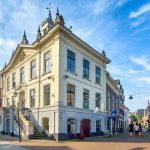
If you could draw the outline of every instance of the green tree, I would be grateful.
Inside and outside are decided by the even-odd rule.
[[[139,123],[142,122],[143,114],[139,114],[141,115],[138,115],[138,121]]]
[[[138,120],[138,118],[133,114],[129,116],[131,117],[130,118],[132,122],[137,122]]]

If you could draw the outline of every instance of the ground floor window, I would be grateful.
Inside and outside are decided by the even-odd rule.
[[[96,132],[101,131],[101,120],[96,120]]]
[[[111,124],[111,120],[110,117],[107,117],[107,130],[111,131],[110,130],[111,126],[110,128]]]
[[[67,133],[70,134],[75,134],[75,119],[68,119],[67,124]]]
[[[42,118],[42,126],[44,130],[45,131],[49,131],[49,118]]]

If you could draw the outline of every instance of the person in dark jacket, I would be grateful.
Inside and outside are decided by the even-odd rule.
[[[129,124],[129,130],[131,138],[133,135],[134,130],[134,126],[132,122]]]

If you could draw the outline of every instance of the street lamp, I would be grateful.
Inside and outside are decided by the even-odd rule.
[[[20,130],[21,132],[20,125],[20,121],[19,110],[20,106],[18,101],[17,111],[18,121],[19,134],[19,142],[21,142],[21,135]],[[14,97],[17,97],[18,93],[16,92],[14,92]]]

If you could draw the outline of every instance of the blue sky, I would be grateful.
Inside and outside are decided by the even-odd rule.
[[[105,50],[108,58],[112,61],[108,66],[108,71],[110,72],[114,79],[120,79],[125,90],[126,102],[125,102],[131,111],[134,111],[139,108],[145,108],[147,104],[147,100],[150,99],[150,29],[150,0],[75,0],[51,0],[52,6],[51,10],[53,18],[55,18],[56,8],[58,6],[61,14],[64,16],[65,21],[65,25],[68,27],[73,26],[72,31],[86,42],[99,51]],[[0,69],[4,66],[5,61],[8,62],[11,56],[12,52],[16,47],[17,44],[21,42],[24,28],[26,30],[27,36],[30,43],[34,42],[37,31],[38,25],[48,16],[48,12],[45,8],[48,6],[49,0],[4,0],[0,2]],[[131,102],[128,98],[130,94],[133,94],[134,98]]]

